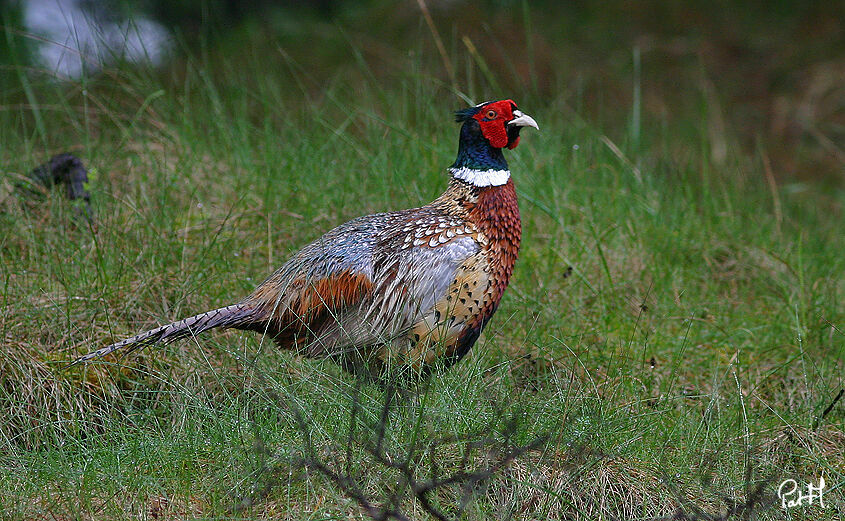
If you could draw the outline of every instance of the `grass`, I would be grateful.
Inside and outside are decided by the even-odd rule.
[[[543,437],[544,445],[519,457],[475,488],[462,519],[643,519],[702,511],[719,515],[748,499],[759,519],[837,519],[845,513],[842,491],[845,412],[841,402],[821,417],[845,383],[843,190],[766,177],[766,148],[750,156],[729,147],[725,159],[713,158],[712,103],[680,125],[648,121],[637,109],[616,128],[601,129],[582,116],[578,91],[540,97],[535,91],[493,92],[470,51],[455,58],[456,70],[472,70],[464,89],[478,100],[509,95],[540,123],[542,133],[525,133],[520,147],[508,156],[522,204],[524,244],[512,283],[496,316],[466,360],[393,406],[380,424],[385,392],[360,383],[327,362],[299,359],[250,334],[226,331],[65,372],[63,362],[99,346],[163,322],[236,301],[293,252],[331,227],[361,214],[421,205],[441,193],[458,136],[449,114],[464,104],[438,81],[425,59],[410,58],[386,85],[372,74],[364,57],[324,82],[311,78],[299,61],[274,50],[271,60],[289,65],[284,74],[265,74],[266,49],[250,47],[239,59],[189,59],[170,76],[124,66],[74,83],[54,83],[35,74],[0,99],[0,163],[6,173],[0,200],[1,334],[0,373],[0,510],[7,519],[170,519],[197,518],[368,519],[357,503],[324,473],[291,462],[315,457],[340,470],[351,453],[356,487],[378,504],[398,475],[382,467],[363,443],[384,427],[387,451],[411,457],[418,475],[459,470],[467,440],[524,445]],[[74,151],[97,173],[91,187],[97,225],[82,224],[57,190],[32,199],[14,190],[12,181],[54,152]],[[825,505],[783,511],[778,504],[755,504],[754,485],[761,484],[769,501],[784,478],[815,482],[823,474],[828,484]],[[462,489],[443,487],[433,501],[449,515],[457,515]],[[399,505],[411,520],[425,517],[420,502],[405,494]],[[470,453],[473,469],[495,455],[494,450]],[[40,109],[14,102],[23,95]]]

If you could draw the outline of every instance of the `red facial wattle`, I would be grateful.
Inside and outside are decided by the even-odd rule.
[[[483,105],[480,110],[472,117],[478,121],[484,136],[490,143],[493,147],[500,148],[508,147],[513,148],[518,144],[518,135],[516,140],[510,140],[508,134],[507,123],[513,119],[513,111],[516,106],[514,102],[510,100],[503,100]]]

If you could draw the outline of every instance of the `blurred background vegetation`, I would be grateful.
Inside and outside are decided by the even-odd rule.
[[[400,1],[168,1],[4,0],[0,2],[6,35],[0,41],[2,103],[7,106],[26,97],[19,78],[21,66],[27,66],[30,80],[93,77],[103,65],[121,60],[154,62],[156,73],[180,89],[188,57],[198,58],[209,74],[240,60],[259,61],[266,71],[288,80],[295,95],[300,95],[292,69],[305,70],[311,96],[319,99],[327,82],[372,75],[387,88],[422,62],[426,73],[442,80],[444,94],[454,93],[458,85],[471,96],[476,64],[495,95],[530,100],[561,100],[578,105],[570,107],[633,152],[668,133],[700,140],[718,167],[733,148],[751,156],[767,150],[766,166],[776,179],[819,182],[826,188],[842,188],[845,172],[845,3],[816,1],[644,1],[568,2],[503,0],[476,2],[454,0]],[[469,55],[472,66],[459,59]]]

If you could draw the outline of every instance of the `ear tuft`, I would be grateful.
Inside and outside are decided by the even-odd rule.
[[[462,123],[472,118],[478,110],[478,107],[471,107],[465,109],[459,110],[455,112],[455,121],[458,123]]]

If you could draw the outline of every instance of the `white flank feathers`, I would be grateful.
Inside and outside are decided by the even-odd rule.
[[[509,170],[492,170],[494,169],[483,170],[473,169],[465,167],[459,168],[450,168],[449,171],[455,178],[460,179],[478,187],[499,186],[506,184],[510,178],[510,174]]]

